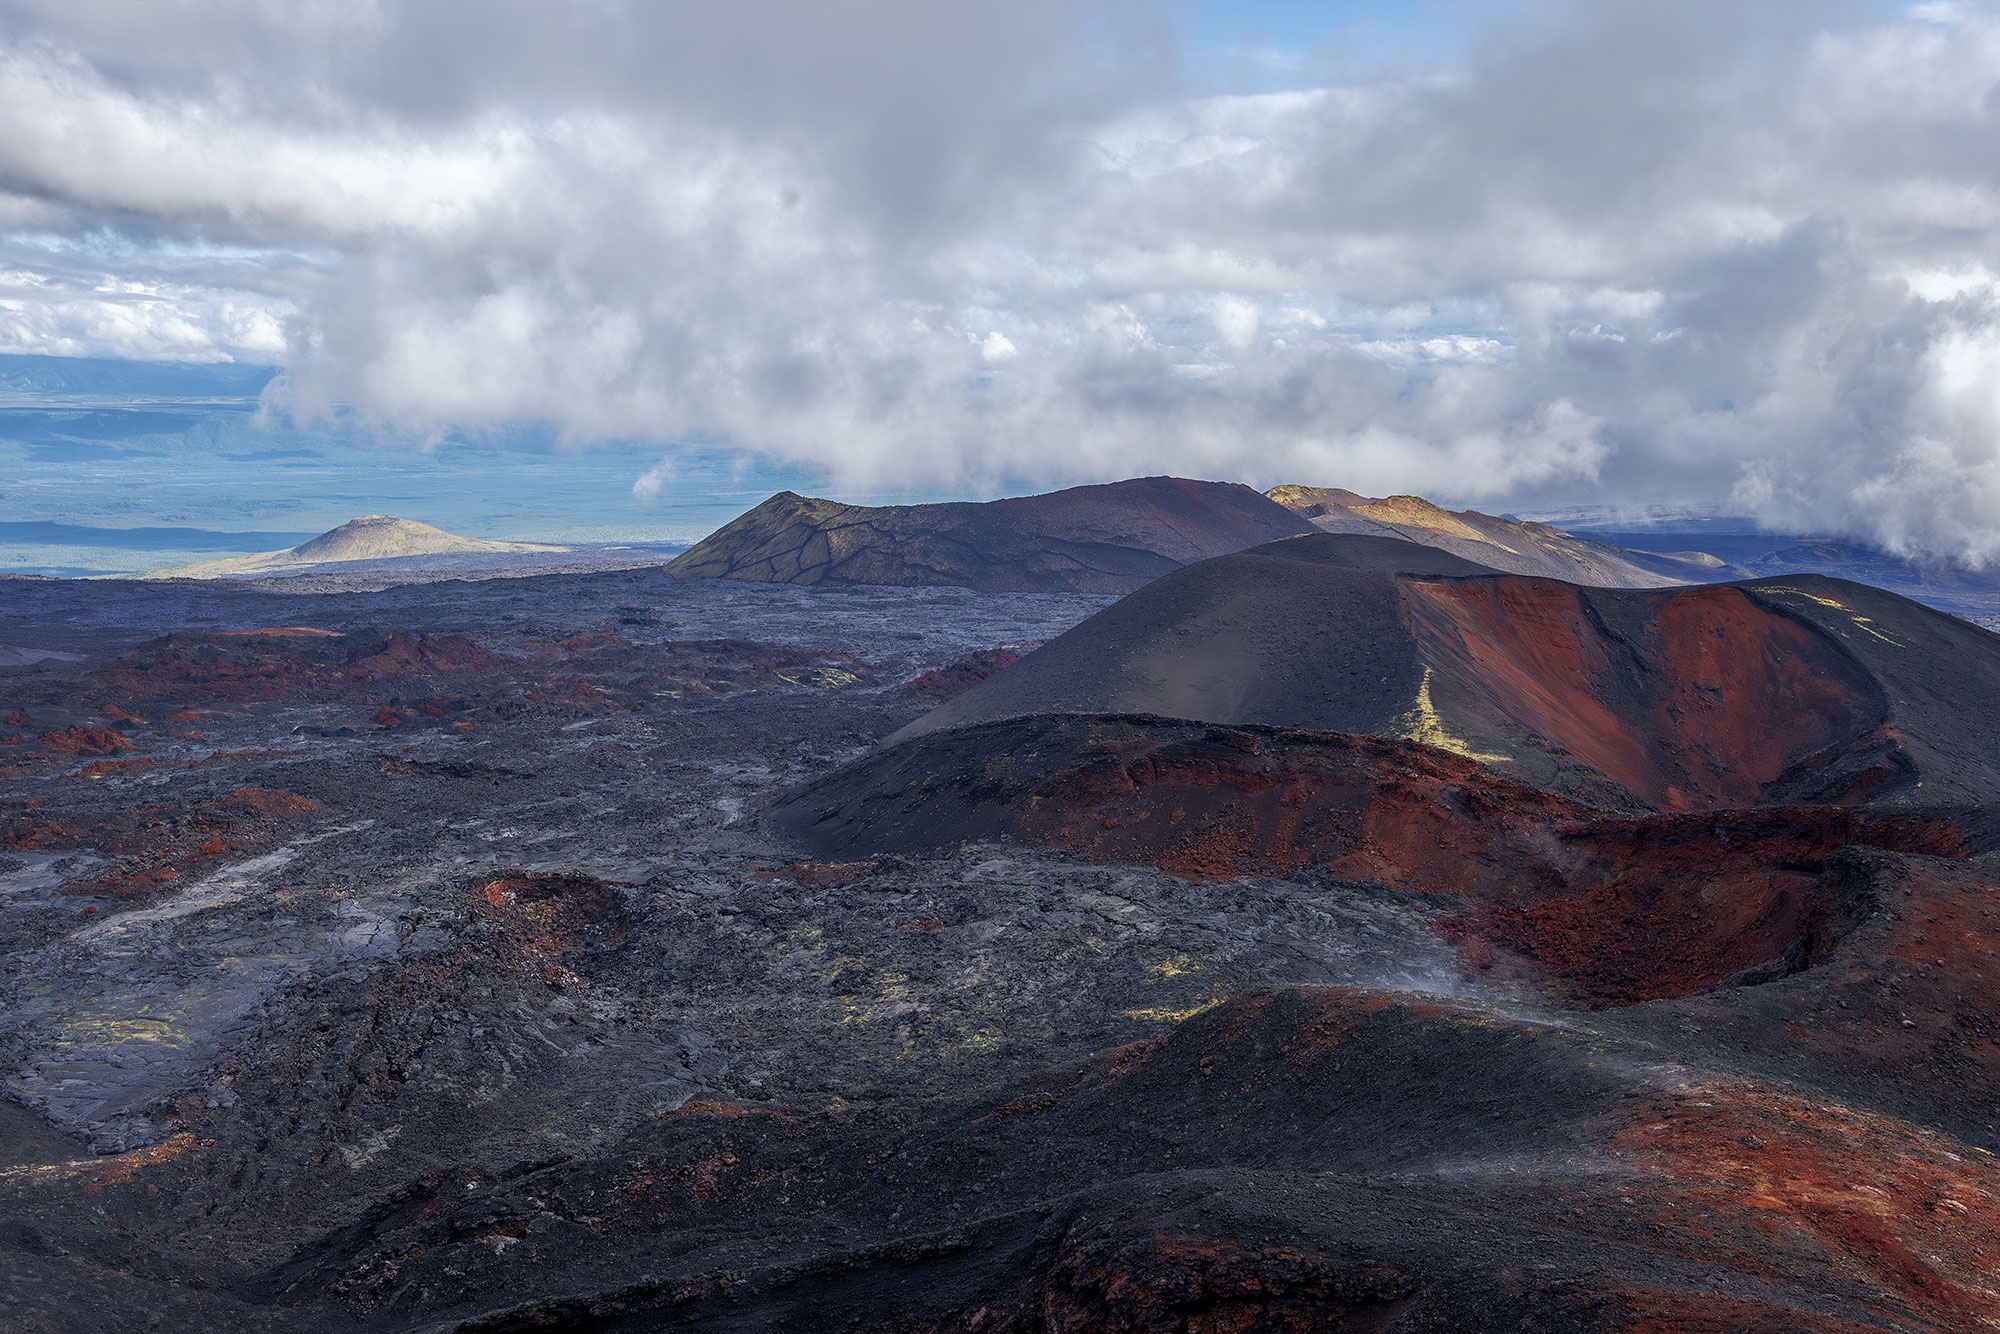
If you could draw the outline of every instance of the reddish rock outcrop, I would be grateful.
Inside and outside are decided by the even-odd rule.
[[[476,911],[511,929],[531,951],[550,956],[573,952],[588,945],[619,941],[634,928],[617,886],[584,875],[512,872],[480,884],[467,896]]]
[[[125,737],[106,728],[72,726],[61,732],[44,733],[38,740],[43,749],[63,754],[84,757],[105,756],[133,748],[134,743]]]
[[[1002,669],[1020,660],[1023,653],[1034,646],[1000,646],[974,653],[937,668],[930,669],[898,687],[898,692],[910,699],[935,704],[955,697]]]

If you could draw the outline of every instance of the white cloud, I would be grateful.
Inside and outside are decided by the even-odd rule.
[[[677,468],[673,458],[669,456],[659,461],[634,481],[632,491],[634,498],[644,502],[650,502],[656,499],[667,484],[677,476]]]
[[[1255,341],[1262,325],[1262,318],[1258,305],[1245,297],[1226,292],[1218,294],[1213,300],[1211,316],[1217,333],[1223,344],[1238,351],[1248,349]]]
[[[1999,411],[1986,387],[2000,371],[2000,22],[1988,7],[1945,4],[1844,26],[1804,0],[1760,5],[1754,21],[1713,0],[1650,7],[1525,0],[1451,73],[1249,98],[1177,96],[1143,4],[940,6],[919,0],[803,8],[777,0],[552,7],[516,0],[194,8],[0,1],[0,348],[186,359],[282,358],[291,410],[307,417],[339,405],[414,436],[525,419],[553,422],[575,439],[713,437],[832,467],[837,484],[978,485],[1002,477],[1059,483],[1159,470],[1439,495],[1754,501],[1775,521],[1848,531],[1928,554],[2000,559]],[[645,500],[671,478],[671,455],[633,486]],[[1105,23],[1132,59],[1106,65]]]

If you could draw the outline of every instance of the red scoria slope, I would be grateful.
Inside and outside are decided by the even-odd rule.
[[[1469,761],[1407,742],[1103,715],[1042,715],[926,736],[886,750],[793,794],[773,816],[824,858],[929,850],[972,838],[1014,841],[1208,878],[1320,868],[1340,880],[1379,883],[1452,906],[1447,927],[1477,966],[1515,966],[1597,1006],[1688,994],[1756,969],[1777,975],[1820,962],[1857,919],[1842,850],[1863,847],[1957,859],[1986,841],[1945,811],[1872,812],[1837,806],[1678,815],[1609,816],[1565,798],[1492,776]]]

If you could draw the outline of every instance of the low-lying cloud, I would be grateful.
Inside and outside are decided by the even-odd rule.
[[[1178,83],[1171,25],[1145,4],[942,6],[920,0],[814,5],[416,3],[140,7],[15,2],[0,17],[0,350],[284,361],[286,409],[307,418],[343,406],[395,433],[544,420],[579,441],[718,439],[830,467],[841,486],[911,488],[1073,482],[1160,471],[1415,492],[1502,508],[1536,499],[1723,502],[1787,527],[1844,531],[1920,555],[1987,563],[2000,555],[2000,14],[1981,6],[1519,4],[1454,67],[1268,95],[1190,97]]]

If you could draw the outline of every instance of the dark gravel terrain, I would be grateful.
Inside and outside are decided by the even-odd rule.
[[[202,585],[23,581],[5,586],[0,643],[79,655],[0,670],[0,1312],[19,1330],[1328,1330],[1961,1331],[2000,1321],[2000,1025],[1993,1020],[2000,899],[1983,812],[1606,813],[1421,744],[1178,723],[1000,723],[994,738],[942,732],[881,752],[880,740],[1106,606],[1108,597],[685,581],[643,570],[320,594]],[[808,827],[841,799],[905,805],[894,837],[842,816],[839,841]]]

